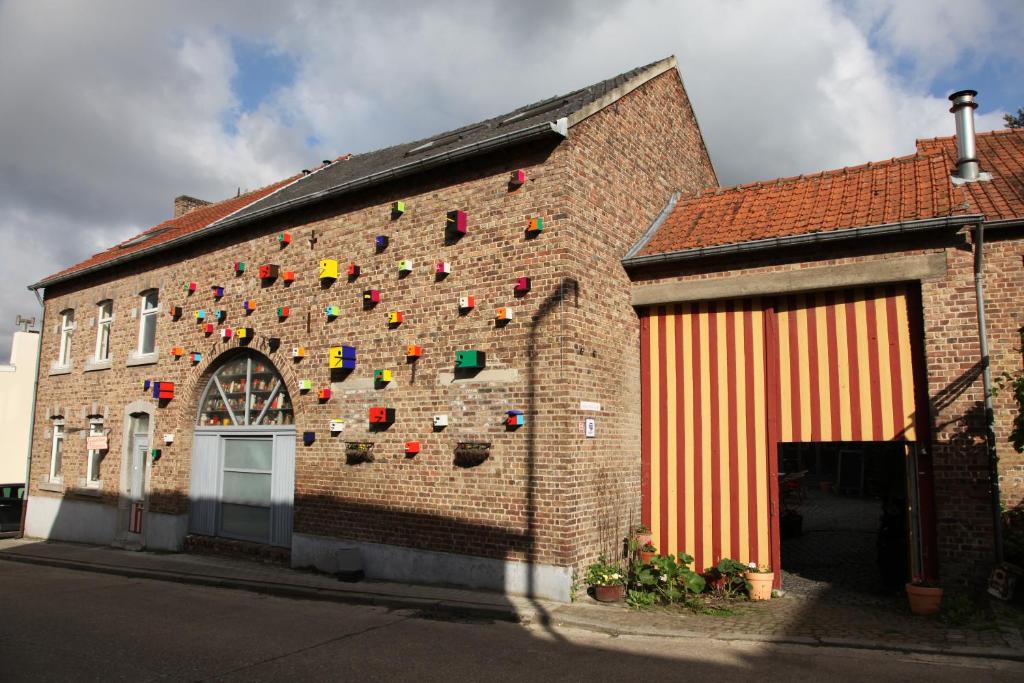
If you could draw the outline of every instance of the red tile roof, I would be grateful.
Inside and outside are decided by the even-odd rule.
[[[51,281],[64,279],[68,276],[86,270],[90,270],[134,253],[172,240],[199,230],[269,195],[300,177],[297,175],[223,201],[204,206],[178,217],[167,220],[127,240],[70,267],[43,279],[33,287],[44,286]]]
[[[919,154],[859,166],[723,189],[709,189],[680,200],[646,244],[631,258],[789,236],[967,214],[984,214],[988,220],[1024,217],[1024,131],[999,131],[978,135],[978,153],[981,169],[992,173],[992,180],[954,186],[950,179],[956,155],[953,137],[918,142]]]
[[[981,171],[991,174],[991,180],[965,184],[969,199],[976,213],[983,213],[988,221],[1008,219],[1018,219],[1024,217],[1024,129],[1010,129],[978,134],[976,138],[977,154]],[[954,168],[957,155],[955,137],[948,137],[917,140],[917,150],[923,154],[944,154],[950,167]]]

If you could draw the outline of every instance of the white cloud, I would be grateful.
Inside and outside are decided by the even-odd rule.
[[[0,226],[0,236],[19,246],[0,255],[9,285],[0,296],[0,331],[11,329],[15,312],[29,312],[36,304],[22,287],[170,214],[172,197],[184,193],[215,200],[284,177],[321,159],[419,138],[573,89],[675,53],[681,70],[722,182],[733,183],[812,171],[913,152],[913,139],[953,133],[945,99],[928,95],[928,84],[940,71],[996,53],[1021,55],[1022,42],[1008,38],[1020,13],[1013,0],[968,3],[866,0],[852,4],[818,0],[756,1],[599,0],[551,3],[540,0],[460,2],[193,2],[127,5],[110,0],[81,3],[36,0],[0,3]],[[235,121],[239,103],[230,86],[239,69],[230,46],[235,37],[287,54],[298,67],[293,82]],[[1002,127],[999,111],[980,117],[979,129]],[[972,49],[955,49],[963,31],[975,36]],[[310,136],[320,141],[313,150],[304,143]],[[0,354],[8,342],[0,333]]]

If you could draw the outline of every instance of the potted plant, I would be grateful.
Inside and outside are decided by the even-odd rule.
[[[748,584],[748,595],[752,601],[760,601],[769,600],[771,597],[774,578],[774,573],[770,568],[763,566],[759,566],[752,561],[748,566],[749,570],[743,574]]]
[[[938,614],[943,593],[943,589],[936,584],[918,575],[911,582],[906,584],[906,590],[912,614],[920,616],[933,616]]]
[[[619,602],[625,597],[625,586],[626,574],[624,570],[617,565],[608,562],[602,557],[597,561],[589,566],[587,572],[587,583],[593,587],[593,594],[595,599],[602,602]]]
[[[638,554],[642,564],[649,564],[656,555],[657,553],[657,549],[650,541],[639,547]]]
[[[642,547],[652,542],[652,535],[650,529],[642,524],[633,528],[633,538],[638,547]]]

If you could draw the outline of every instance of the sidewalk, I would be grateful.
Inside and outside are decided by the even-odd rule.
[[[685,610],[660,608],[639,612],[623,606],[598,604],[582,593],[574,604],[561,604],[482,591],[370,581],[346,583],[329,576],[244,560],[191,554],[165,554],[123,551],[108,547],[23,539],[0,539],[0,560],[23,562],[143,578],[253,591],[287,597],[381,606],[394,609],[415,609],[431,615],[511,621],[555,627],[580,628],[609,634],[769,642],[1007,659],[1024,660],[1024,642],[1019,629],[1009,625],[986,624],[979,628],[950,628],[933,619],[915,618],[902,611],[871,605],[859,606],[807,596],[788,596],[763,603],[739,602],[729,607],[729,615],[695,614]]]

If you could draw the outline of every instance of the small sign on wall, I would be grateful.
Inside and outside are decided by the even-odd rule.
[[[91,435],[86,438],[86,446],[87,450],[108,450],[108,440],[107,435]]]
[[[596,422],[595,418],[587,417],[584,421],[584,433],[587,438],[596,438]]]

